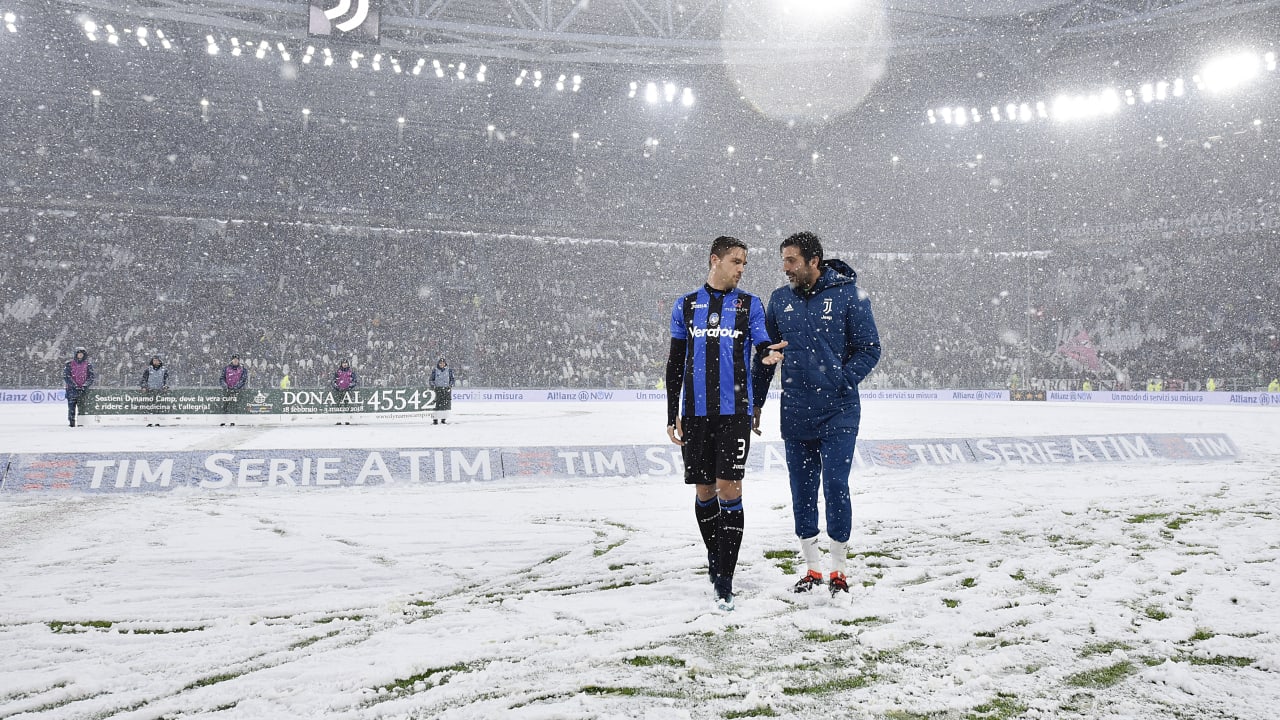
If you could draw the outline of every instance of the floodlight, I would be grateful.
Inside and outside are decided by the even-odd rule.
[[[633,98],[636,96],[638,88],[638,83],[635,81],[631,81],[629,85],[629,89],[628,98]]]
[[[1265,66],[1268,71],[1276,71],[1276,56],[1274,52],[1267,52],[1264,57]]]
[[[555,89],[559,92],[563,92],[565,85],[564,85],[566,78],[565,74],[561,74],[557,80],[555,85]]]
[[[1161,81],[1156,84],[1156,89],[1155,96],[1157,100],[1163,101],[1167,99],[1169,83]]]
[[[683,90],[681,97],[681,104],[685,107],[691,107],[695,102],[692,88],[686,87]]]
[[[308,108],[303,107],[302,112],[303,116],[308,116],[311,114],[311,110]]]
[[[942,116],[945,124],[952,124],[953,121],[952,116],[952,111],[950,107],[944,107],[940,109],[940,111]]]
[[[675,98],[677,87],[673,82],[666,82],[664,85],[664,97],[667,103],[671,103]]]
[[[927,119],[930,124],[936,124],[937,118],[934,110],[930,108],[927,112]]]
[[[953,116],[955,124],[962,126],[966,124],[968,120],[968,117],[966,109],[962,107],[956,107]]]
[[[1249,83],[1257,77],[1263,66],[1263,60],[1255,53],[1246,51],[1216,58],[1206,63],[1201,72],[1206,89],[1215,93],[1226,92]]]
[[[993,122],[999,122],[1001,118],[1000,111],[998,106],[992,106],[990,109],[991,118]]]
[[[1174,80],[1173,89],[1173,97],[1182,97],[1185,91],[1183,78],[1178,78]]]
[[[655,82],[650,82],[646,84],[645,93],[645,100],[649,103],[656,103],[659,99],[659,92]]]
[[[577,92],[580,90],[582,79],[581,75],[575,74],[572,78],[572,92]]]
[[[466,62],[460,62],[458,67],[457,74],[457,79],[465,79]]]
[[[91,35],[96,34],[98,27],[96,23],[91,20],[86,20],[83,24],[83,28],[86,33]]]
[[[1019,120],[1022,122],[1029,122],[1032,118],[1030,106],[1026,103],[1022,103],[1019,107]]]
[[[479,69],[476,74],[475,78],[476,82],[481,83],[485,82],[487,71],[487,66],[482,63]]]
[[[1141,86],[1140,91],[1141,96],[1144,103],[1151,103],[1154,99],[1154,86],[1150,83],[1146,83]]]

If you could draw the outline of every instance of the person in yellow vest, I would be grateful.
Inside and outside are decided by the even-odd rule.
[[[286,371],[281,379],[279,384],[279,388],[283,390],[291,389],[291,378],[288,372]]]
[[[1093,388],[1092,383],[1087,379],[1082,382],[1082,390],[1085,392],[1091,392]]]
[[[1273,378],[1273,380],[1269,383],[1268,388],[1268,392],[1280,392],[1280,378]]]
[[[1162,392],[1164,389],[1164,382],[1162,378],[1156,378],[1154,382],[1154,392]]]
[[[1146,392],[1155,392],[1155,380],[1149,378],[1146,384]]]
[[[1217,390],[1217,384],[1214,378],[1211,377],[1206,380],[1206,390],[1209,392],[1213,392]]]

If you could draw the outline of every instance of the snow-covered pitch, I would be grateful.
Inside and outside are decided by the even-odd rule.
[[[877,439],[1120,432],[1222,432],[1232,436],[1242,458],[1232,463],[917,468],[856,470],[849,598],[792,595],[796,551],[784,471],[750,474],[745,482],[746,530],[733,613],[715,612],[692,508],[693,492],[676,477],[224,491],[185,489],[142,495],[3,495],[0,506],[0,718],[814,718],[1272,718],[1280,706],[1280,644],[1277,509],[1280,505],[1280,411],[1273,408],[1080,406],[1045,403],[866,402],[862,436]],[[662,402],[620,404],[459,404],[448,426],[66,428],[62,407],[0,408],[0,450],[22,452],[351,447],[356,448],[646,443],[665,438]],[[765,439],[778,439],[775,402],[765,417]]]

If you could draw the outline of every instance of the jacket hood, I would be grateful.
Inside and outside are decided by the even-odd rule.
[[[153,355],[148,362],[149,366],[153,362],[158,360],[161,366],[165,365],[162,357],[158,355]]]
[[[82,347],[76,347],[73,353],[73,359],[76,354],[83,353],[86,360],[89,358],[89,354],[86,348]]]
[[[821,266],[824,270],[811,290],[810,295],[818,293],[827,288],[845,284],[856,283],[856,272],[844,261],[836,259],[823,260]]]

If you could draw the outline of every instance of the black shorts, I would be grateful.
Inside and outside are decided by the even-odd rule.
[[[685,484],[713,485],[717,479],[740,481],[744,478],[747,457],[749,452],[752,420],[750,415],[741,414],[704,417],[685,417],[681,419],[684,444],[682,448],[682,455],[685,467]]]

